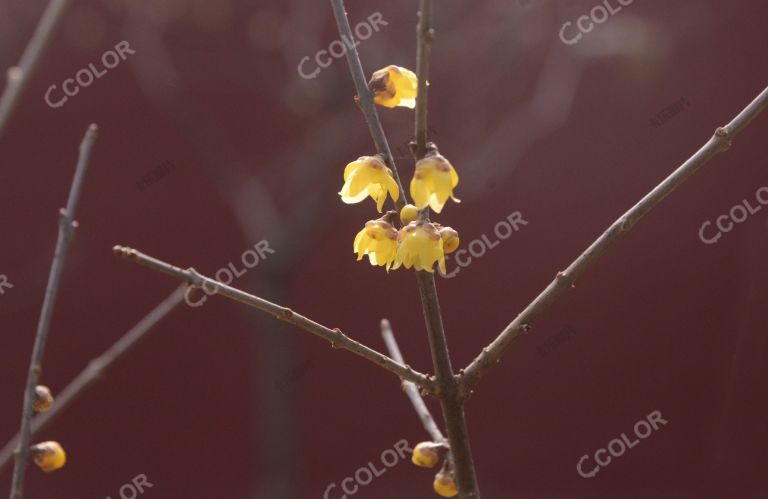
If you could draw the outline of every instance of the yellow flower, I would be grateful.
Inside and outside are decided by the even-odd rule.
[[[443,242],[436,228],[433,224],[425,222],[411,222],[399,231],[398,238],[398,244],[394,268],[396,269],[403,265],[407,268],[413,267],[417,270],[422,270],[433,273],[433,264],[437,261],[440,269],[445,275],[445,258],[443,248]]]
[[[428,205],[439,214],[449,197],[456,202],[460,202],[453,194],[453,189],[457,186],[459,179],[455,169],[442,155],[436,154],[425,158],[417,162],[413,178],[410,185],[410,191],[416,205],[421,210]]]
[[[31,453],[37,465],[45,472],[50,472],[63,467],[66,462],[66,453],[58,442],[52,441],[48,441],[36,445],[31,448]]]
[[[438,231],[443,241],[443,248],[445,254],[449,254],[455,251],[458,247],[460,243],[458,232],[450,227],[442,227]]]
[[[418,83],[417,76],[411,71],[402,67],[391,65],[373,73],[372,77],[369,83],[369,87],[374,93],[374,102],[385,107],[393,108],[399,106],[411,108],[415,108],[415,100],[418,88]]]
[[[455,497],[458,493],[457,487],[451,474],[443,471],[440,471],[435,477],[433,484],[434,489],[441,497]]]
[[[354,251],[358,256],[358,261],[362,260],[363,256],[367,254],[371,264],[381,266],[385,265],[388,272],[395,259],[397,244],[397,232],[393,226],[387,222],[382,220],[374,220],[366,223],[364,228],[356,235],[354,242]]]
[[[344,184],[340,193],[343,202],[349,204],[357,203],[369,196],[376,201],[378,212],[381,212],[388,193],[396,202],[399,197],[399,187],[393,176],[391,171],[378,156],[364,156],[347,165],[344,172]]]
[[[412,462],[418,466],[422,467],[431,468],[435,466],[439,461],[440,457],[437,451],[440,445],[433,442],[421,442],[413,449],[412,458]]]

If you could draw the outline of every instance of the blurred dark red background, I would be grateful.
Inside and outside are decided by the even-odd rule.
[[[233,284],[287,306],[383,351],[378,320],[390,318],[407,361],[420,371],[432,371],[414,277],[407,269],[389,273],[354,260],[352,237],[375,212],[371,202],[345,207],[338,198],[344,164],[373,151],[344,59],[336,59],[312,79],[301,78],[296,66],[338,38],[329,2],[211,0],[73,0],[0,145],[0,272],[13,284],[0,295],[1,434],[4,441],[17,431],[23,386],[56,236],[57,211],[66,201],[81,136],[90,122],[101,130],[77,215],[80,225],[63,277],[41,381],[58,391],[177,286],[171,278],[117,260],[110,249],[116,244],[130,245],[167,261],[212,275],[264,239],[275,252]],[[505,357],[480,386],[466,408],[481,489],[488,498],[767,498],[767,307],[768,210],[764,207],[710,245],[699,238],[701,224],[724,214],[768,184],[765,114],[738,137],[732,148],[677,190],[602,259]],[[598,0],[436,2],[429,114],[433,137],[458,170],[460,205],[450,204],[436,220],[459,230],[464,246],[485,235],[494,242],[493,226],[517,210],[528,224],[438,285],[455,368],[466,365],[546,284],[615,219],[681,163],[768,84],[764,2],[699,0],[634,1],[571,46],[559,41],[560,26],[589,12]],[[199,308],[183,306],[37,440],[59,440],[69,452],[68,466],[50,476],[31,468],[26,484],[27,498],[112,498],[139,473],[154,485],[141,498],[317,498],[365,465],[405,438],[412,446],[427,437],[392,375],[317,338],[223,298],[215,297]],[[358,47],[367,73],[391,63],[414,68],[417,1],[347,1],[353,26],[378,11],[387,24]],[[46,3],[41,0],[0,0],[0,68],[16,64]],[[355,494],[355,498],[432,497],[432,472],[402,461]],[[57,109],[45,105],[44,94],[124,40],[136,53]],[[589,479],[578,474],[577,462],[605,446],[656,410],[668,423]],[[413,166],[402,148],[412,134],[411,110],[379,111],[406,181]],[[680,98],[690,104],[658,127],[650,121]],[[150,185],[137,185],[165,162],[168,171]],[[10,471],[0,474],[0,490],[10,486]],[[327,497],[342,497],[338,485]]]

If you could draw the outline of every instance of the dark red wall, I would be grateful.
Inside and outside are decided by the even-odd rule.
[[[66,201],[80,139],[89,122],[99,123],[100,134],[77,216],[80,226],[65,269],[41,380],[57,392],[177,285],[171,278],[116,260],[112,245],[131,245],[164,260],[212,274],[263,239],[276,251],[236,283],[381,350],[379,318],[390,318],[407,360],[418,370],[432,372],[414,277],[405,269],[388,274],[353,259],[352,237],[374,213],[371,202],[346,207],[337,196],[344,164],[373,150],[344,60],[336,60],[313,79],[300,78],[296,66],[338,37],[328,1],[161,0],[148,2],[74,0],[0,145],[0,271],[14,286],[0,294],[0,438],[10,437],[18,427],[23,385],[55,241],[57,211]],[[760,117],[721,155],[676,191],[611,250],[507,355],[482,383],[466,408],[481,489],[487,498],[768,498],[766,404],[768,206],[751,215],[712,245],[701,242],[699,228],[715,219],[768,185],[768,115]],[[493,243],[495,225],[517,210],[528,224],[438,286],[455,369],[465,365],[607,226],[689,156],[768,84],[763,1],[636,0],[570,47],[557,38],[562,24],[589,12],[598,1],[488,1],[436,2],[429,117],[436,141],[458,170],[460,205],[450,204],[436,220],[459,230],[464,246],[486,234]],[[27,478],[27,498],[115,498],[132,477],[143,473],[153,485],[140,498],[320,498],[329,485],[341,481],[403,439],[413,445],[427,437],[393,376],[316,338],[221,297],[196,309],[184,306],[40,437],[61,441],[70,456],[66,468],[49,476],[32,468]],[[359,46],[367,73],[391,63],[414,68],[416,2],[347,1],[352,25],[379,11],[388,24]],[[0,0],[0,69],[16,63],[46,2],[39,0]],[[124,39],[137,52],[57,110],[46,105],[43,95]],[[361,498],[432,497],[432,473],[403,461],[354,495]],[[591,471],[594,453],[656,410],[668,422],[591,478],[580,477],[575,466],[586,453]],[[406,143],[413,131],[411,110],[380,110],[393,148]],[[689,105],[658,128],[650,120],[683,97]],[[142,190],[136,184],[166,161],[167,174]],[[401,174],[409,181],[413,162],[400,159]],[[10,472],[0,474],[0,491],[10,486]]]

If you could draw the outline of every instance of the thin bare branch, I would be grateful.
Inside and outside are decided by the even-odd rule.
[[[408,381],[401,381],[402,388],[411,402],[424,427],[427,432],[435,442],[445,442],[446,440],[436,423],[429,409],[426,405],[416,385]],[[396,340],[390,324],[387,319],[382,319],[381,324],[382,337],[388,349],[391,358],[401,364],[406,365]]]
[[[104,378],[108,372],[154,330],[156,326],[182,303],[187,286],[181,285],[100,356],[90,361],[86,368],[57,395],[54,403],[49,410],[34,417],[31,424],[31,438],[48,426],[93,385]],[[0,452],[0,474],[10,462],[14,454],[14,449],[20,439],[17,433]]]
[[[352,32],[342,0],[331,0],[333,11],[342,39],[348,40],[346,54],[346,58],[357,93],[358,101],[376,147],[378,153],[384,157],[386,163],[390,168],[399,187],[400,195],[395,204],[398,213],[406,203],[407,205],[407,197],[396,166],[373,99],[373,94],[368,86],[361,63]]]
[[[432,0],[421,0],[419,16],[419,22],[417,28],[418,41],[417,50],[417,66],[418,88],[416,100],[415,121],[416,157],[420,160],[427,154],[427,135],[428,131],[427,124],[428,87],[429,65],[431,50],[431,43],[434,36],[434,31],[432,25]]]
[[[97,135],[97,126],[93,123],[86,132],[79,149],[79,157],[66,208],[60,211],[58,237],[35,339],[25,391],[20,428],[19,446],[17,450],[10,499],[21,499],[24,479],[28,459],[35,390],[42,372],[42,364],[52,316],[68,249],[76,228],[75,213],[82,185]]]
[[[7,84],[5,90],[0,98],[0,138],[3,134],[12,114],[21,98],[30,78],[38,66],[40,59],[51,39],[69,3],[69,0],[51,0],[43,14],[33,35],[23,53],[18,65],[10,68],[7,73]]]
[[[533,322],[566,291],[574,286],[575,281],[619,239],[624,235],[643,217],[676,188],[695,173],[717,154],[726,150],[730,147],[732,139],[740,133],[768,104],[768,88],[766,88],[726,126],[717,129],[714,134],[705,144],[670,175],[617,220],[571,264],[563,271],[558,272],[554,280],[466,367],[460,376],[462,397],[468,397],[480,379],[492,365],[498,363],[504,353],[516,339],[529,330]]]
[[[202,275],[192,268],[185,270],[142,253],[134,249],[115,245],[114,251],[119,257],[171,276],[196,287],[204,289],[208,294],[218,294],[270,314],[279,319],[299,327],[328,341],[333,347],[347,350],[380,366],[401,378],[415,383],[428,394],[436,394],[435,386],[427,376],[399,363],[384,355],[348,337],[337,328],[331,329],[307,318],[290,309],[224,284]]]

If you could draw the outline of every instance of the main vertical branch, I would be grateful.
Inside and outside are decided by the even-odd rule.
[[[40,59],[51,39],[70,0],[51,0],[43,14],[39,23],[17,66],[10,68],[7,72],[7,84],[0,100],[0,137],[2,137],[8,122],[13,112],[21,98],[31,76],[39,64]]]
[[[417,270],[416,275],[419,288],[443,413],[445,419],[449,442],[455,465],[454,471],[461,499],[479,499],[479,493],[464,416],[462,399],[459,395],[457,379],[453,373],[442,321],[433,273]],[[396,205],[399,211],[407,201],[397,169],[394,165],[384,131],[375,108],[372,94],[365,80],[359,56],[352,37],[352,33],[342,0],[330,0],[342,39],[349,40],[346,56],[363,113],[379,152],[386,158],[400,187],[401,195]],[[423,158],[427,148],[427,94],[430,45],[433,37],[432,22],[432,0],[421,0],[417,62],[418,91],[416,99],[416,133],[417,139],[416,160]],[[419,218],[428,221],[428,210],[421,210]]]
[[[97,135],[97,125],[90,125],[80,145],[78,161],[66,208],[60,211],[58,237],[42,308],[40,316],[25,389],[19,439],[16,456],[10,499],[21,499],[24,479],[28,459],[35,388],[38,383],[42,370],[42,364],[52,315],[59,287],[60,280],[68,250],[76,226],[75,212],[81,188]]]
[[[461,499],[480,499],[480,493],[474,466],[462,400],[459,395],[457,378],[454,376],[442,320],[437,292],[433,273],[418,270],[416,274],[437,382],[440,391],[443,395],[441,401],[454,467],[454,472]],[[415,156],[416,162],[424,158],[427,152],[427,118],[429,75],[429,61],[434,31],[432,24],[432,0],[421,0],[418,25],[417,64],[418,91],[416,99],[415,124],[415,137],[416,141]],[[420,214],[421,219],[428,220],[429,209],[425,208]]]

